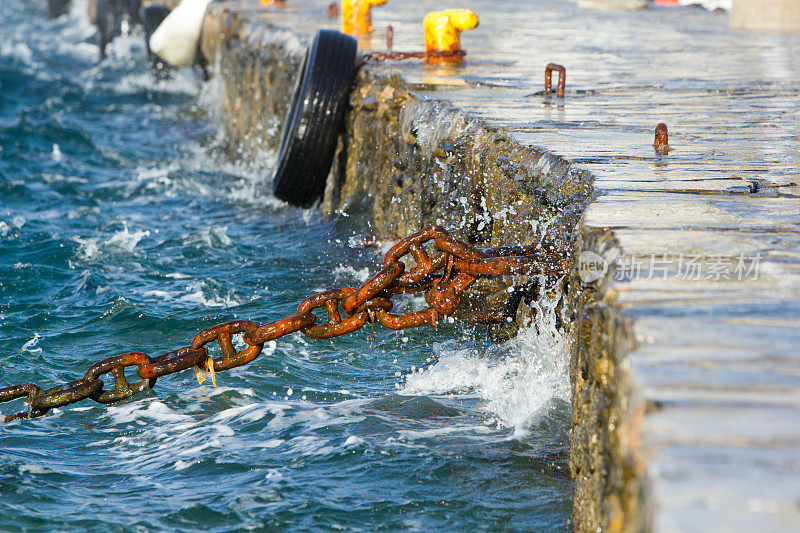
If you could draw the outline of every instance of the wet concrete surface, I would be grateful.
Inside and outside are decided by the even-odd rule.
[[[729,29],[727,15],[688,8],[655,8],[637,12],[603,12],[581,9],[573,1],[464,2],[481,16],[481,26],[461,36],[468,58],[462,66],[427,66],[418,59],[370,65],[375,72],[399,73],[414,86],[416,97],[449,101],[520,142],[542,147],[593,173],[596,197],[585,213],[583,249],[600,252],[613,267],[602,278],[587,284],[613,312],[632,324],[632,352],[619,354],[631,432],[620,446],[646,461],[646,509],[636,521],[660,531],[710,530],[719,531],[765,530],[792,531],[800,530],[800,451],[800,359],[796,353],[800,340],[800,107],[800,33],[750,33]],[[374,37],[361,46],[384,51],[385,26],[393,25],[394,50],[422,50],[422,15],[441,6],[433,1],[394,5],[373,9]],[[338,22],[325,18],[327,2],[308,2],[301,7],[269,8],[261,17],[309,35],[321,27],[338,28]],[[564,100],[540,94],[547,62],[563,63],[567,70],[567,94]],[[668,123],[672,153],[657,156],[651,146],[656,123]],[[636,523],[616,524],[613,505],[602,520],[609,529],[634,529]],[[696,259],[705,271],[686,276],[687,261]],[[745,270],[737,274],[736,261],[744,261]]]
[[[606,251],[620,269],[630,258],[641,265],[637,275],[605,280],[602,289],[632,322],[637,347],[627,356],[633,395],[647,409],[640,427],[648,481],[650,523],[656,531],[712,530],[717,531],[796,531],[800,526],[798,471],[800,467],[800,359],[796,353],[800,342],[800,161],[800,34],[751,33],[729,29],[727,15],[694,9],[652,9],[641,12],[597,12],[579,9],[572,2],[534,2],[521,14],[517,3],[504,1],[491,10],[469,3],[481,16],[481,27],[463,37],[468,63],[452,71],[399,65],[407,79],[423,84],[447,83],[445,90],[428,86],[430,97],[447,99],[481,119],[508,130],[513,139],[543,147],[593,173],[596,198],[586,211],[585,230],[610,228],[617,245]],[[532,94],[542,90],[545,64],[552,61],[567,68],[567,98]],[[656,156],[652,144],[654,126],[661,121],[669,124],[672,153]],[[414,26],[393,21],[396,49],[412,46]],[[678,270],[691,257],[699,257],[706,269],[697,279]],[[739,276],[733,263],[742,256],[750,267],[758,256],[758,276]],[[721,256],[732,261],[713,273],[708,267]]]

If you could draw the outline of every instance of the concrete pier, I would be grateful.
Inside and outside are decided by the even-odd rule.
[[[738,28],[760,30],[800,30],[800,0],[733,0],[731,11],[731,27]]]
[[[578,0],[578,6],[595,9],[641,9],[645,7],[647,3],[646,0]]]
[[[573,424],[570,459],[575,482],[574,526],[577,531],[800,531],[800,357],[800,151],[796,101],[800,90],[800,38],[728,31],[728,16],[696,10],[593,11],[555,0],[539,2],[531,13],[519,13],[519,3],[494,2],[469,6],[483,16],[479,29],[464,38],[468,61],[462,66],[431,66],[418,62],[366,64],[358,76],[339,165],[332,174],[342,179],[326,193],[326,212],[365,213],[378,236],[395,237],[439,219],[476,244],[493,244],[552,239],[572,250],[577,267],[563,288],[566,302],[562,312],[574,340],[571,365]],[[252,159],[263,146],[275,146],[302,48],[316,29],[339,25],[326,17],[327,3],[319,0],[294,9],[262,8],[255,2],[213,3],[205,24],[203,48],[223,89],[223,115],[232,150]],[[382,49],[381,28],[394,27],[394,50],[420,49],[423,7],[406,5],[375,13],[376,36],[361,45]],[[550,61],[567,66],[567,97],[539,94],[545,65]],[[669,124],[671,153],[654,153],[653,130],[660,121]],[[589,276],[580,267],[581,254],[595,253],[606,267]]]

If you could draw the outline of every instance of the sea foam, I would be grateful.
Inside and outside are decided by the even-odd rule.
[[[490,345],[479,348],[465,347],[452,340],[434,345],[435,360],[433,364],[414,369],[406,375],[400,390],[401,394],[466,396],[479,398],[484,409],[502,423],[523,435],[554,400],[569,401],[568,360],[568,341],[555,326],[555,311],[552,305],[540,308],[535,325],[524,330],[516,337],[499,345]]]

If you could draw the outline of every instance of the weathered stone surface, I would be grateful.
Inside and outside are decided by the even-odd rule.
[[[733,0],[731,11],[731,27],[760,30],[800,30],[800,0]]]
[[[398,76],[377,76],[362,68],[351,98],[352,109],[347,124],[347,163],[342,184],[326,204],[331,214],[357,202],[368,202],[377,236],[398,238],[427,225],[439,224],[455,231],[469,243],[482,246],[543,241],[557,243],[561,249],[572,243],[572,229],[592,193],[589,175],[571,167],[564,161],[545,152],[518,144],[505,135],[486,126],[444,102],[419,99],[410,93],[408,84]]]
[[[207,13],[201,38],[201,51],[208,60],[216,82],[220,84],[222,107],[220,117],[224,124],[227,151],[241,158],[247,158],[258,165],[258,160],[265,152],[264,148],[278,149],[284,119],[286,115],[296,74],[300,66],[304,50],[297,35],[284,29],[277,28],[266,22],[253,20],[234,10],[226,3],[211,5]]]

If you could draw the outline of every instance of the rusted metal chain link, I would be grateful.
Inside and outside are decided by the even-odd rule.
[[[438,324],[441,318],[452,313],[461,303],[463,293],[479,278],[505,275],[562,274],[570,267],[564,254],[540,252],[535,246],[524,246],[478,249],[456,239],[442,227],[430,226],[400,241],[385,254],[382,269],[360,286],[325,291],[311,296],[300,303],[295,314],[263,326],[249,320],[235,320],[215,325],[198,333],[188,346],[152,358],[140,352],[131,352],[105,359],[92,365],[80,379],[45,390],[32,383],[0,388],[0,404],[27,396],[28,410],[0,418],[4,422],[41,416],[51,410],[89,398],[103,404],[118,402],[154,386],[158,378],[194,367],[201,370],[222,371],[248,364],[261,354],[264,343],[298,331],[314,339],[324,339],[355,332],[369,323],[373,329],[377,321],[391,330]],[[428,309],[402,314],[391,314],[393,296],[424,291]],[[135,367],[140,381],[130,385],[125,376],[127,367]],[[491,321],[492,312],[480,312],[473,315],[473,322],[486,323]],[[212,358],[206,346],[216,340],[222,355]],[[232,336],[240,333],[246,348],[236,351]],[[106,389],[101,377],[110,373],[114,378],[114,388]],[[320,324],[314,310],[325,308],[328,318]]]

